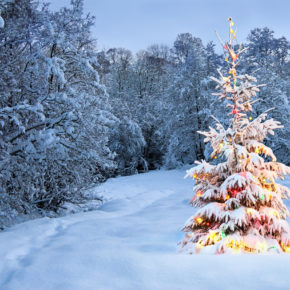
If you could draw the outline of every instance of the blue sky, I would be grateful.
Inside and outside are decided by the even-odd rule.
[[[201,38],[205,43],[212,40],[218,45],[214,31],[216,28],[222,37],[226,38],[228,29],[227,17],[232,16],[237,29],[237,39],[243,42],[250,30],[256,27],[263,27],[267,26],[275,31],[276,37],[285,36],[290,40],[290,0],[172,0],[85,0],[85,11],[90,13],[96,16],[96,24],[93,30],[94,37],[98,39],[98,49],[114,47],[125,47],[135,52],[156,43],[171,45],[176,37],[177,33],[190,32],[195,36]],[[69,4],[71,0],[46,0],[51,3],[51,8],[56,9]]]

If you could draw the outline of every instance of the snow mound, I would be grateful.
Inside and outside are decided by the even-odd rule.
[[[44,218],[22,223],[0,233],[0,289],[10,290],[63,289],[168,289],[234,289],[257,289],[289,289],[290,279],[288,272],[290,260],[288,255],[185,255],[177,251],[177,243],[182,239],[184,234],[181,230],[184,220],[197,211],[188,204],[192,191],[192,180],[184,180],[185,169],[181,170],[158,171],[127,177],[120,177],[109,180],[95,189],[95,194],[104,196],[106,203],[98,210],[54,219]]]

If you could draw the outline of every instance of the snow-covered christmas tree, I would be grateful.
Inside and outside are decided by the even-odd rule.
[[[240,46],[235,50],[238,45],[234,45],[236,34],[233,21],[229,17],[229,41],[225,43],[220,39],[226,54],[225,60],[230,64],[230,70],[226,76],[219,70],[220,79],[212,77],[220,92],[215,94],[226,101],[226,107],[230,109],[230,125],[226,130],[216,118],[216,129],[210,127],[209,132],[198,132],[206,136],[204,142],[210,142],[213,152],[211,157],[221,162],[216,165],[212,165],[205,161],[196,161],[197,166],[187,171],[186,177],[192,177],[195,181],[194,190],[195,194],[191,201],[192,205],[201,208],[186,223],[183,230],[187,232],[181,246],[187,249],[189,253],[235,253],[290,252],[290,229],[285,218],[290,215],[287,208],[283,203],[282,199],[290,196],[290,189],[274,181],[279,178],[283,179],[285,175],[290,173],[290,168],[281,163],[277,162],[272,150],[262,143],[268,134],[274,135],[273,130],[283,127],[280,123],[272,119],[265,120],[269,110],[254,119],[246,113],[252,112],[252,105],[259,100],[251,100],[258,94],[260,85],[256,85],[256,78],[248,75],[238,75],[235,68],[239,63],[241,54],[247,49]]]

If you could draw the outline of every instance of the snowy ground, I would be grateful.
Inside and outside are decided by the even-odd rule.
[[[37,289],[125,289],[158,289],[162,290],[179,289],[276,289],[290,289],[290,255],[186,255],[178,253],[176,245],[182,239],[183,233],[179,230],[183,224],[195,211],[187,203],[191,196],[192,180],[183,180],[184,170],[157,171],[129,177],[121,177],[109,180],[97,189],[107,200],[100,210],[54,219],[44,218],[20,224],[0,233],[0,289],[6,290]]]

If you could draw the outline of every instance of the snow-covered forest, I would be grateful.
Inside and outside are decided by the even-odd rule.
[[[73,0],[70,7],[54,12],[50,10],[49,5],[40,5],[34,0],[6,0],[0,2],[0,160],[0,228],[4,228],[28,216],[56,216],[62,211],[65,203],[78,204],[87,199],[86,191],[88,187],[100,183],[113,176],[133,174],[163,167],[171,169],[203,159],[212,161],[210,147],[204,145],[202,136],[195,131],[205,131],[215,121],[208,116],[213,115],[227,126],[227,120],[224,106],[220,106],[217,97],[212,95],[216,85],[208,76],[217,76],[217,68],[228,70],[224,55],[219,53],[213,42],[205,43],[189,33],[178,34],[171,46],[155,44],[135,54],[125,48],[113,48],[100,50],[90,31],[94,24],[94,17],[83,13],[83,0]],[[239,66],[240,73],[255,74],[260,84],[266,84],[259,93],[260,103],[254,108],[252,119],[269,108],[276,107],[268,114],[284,125],[283,129],[277,130],[275,136],[267,139],[266,144],[272,148],[279,161],[290,165],[290,108],[289,104],[290,88],[290,42],[284,37],[277,38],[270,28],[253,28],[243,46],[249,47]]]

